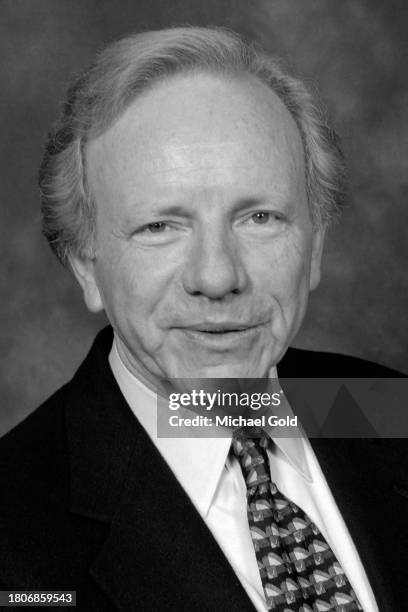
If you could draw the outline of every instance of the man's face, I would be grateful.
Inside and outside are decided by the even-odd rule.
[[[313,230],[307,204],[302,143],[296,125],[280,100],[255,78],[230,79],[204,74],[176,76],[160,83],[134,102],[109,130],[89,144],[86,153],[89,185],[97,204],[96,257],[92,260],[72,260],[91,310],[104,309],[117,334],[121,356],[133,373],[149,378],[160,376],[185,378],[210,377],[263,377],[280,360],[304,317],[309,291],[318,284],[322,236]]]

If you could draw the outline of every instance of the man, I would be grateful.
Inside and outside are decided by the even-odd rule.
[[[276,62],[243,43],[239,37],[218,29],[179,28],[130,36],[108,47],[72,86],[60,120],[49,141],[40,176],[45,234],[58,257],[73,269],[90,311],[105,311],[112,327],[102,331],[74,378],[4,439],[0,446],[3,499],[0,508],[0,584],[7,590],[77,590],[77,607],[86,610],[330,610],[407,610],[404,561],[408,562],[406,529],[402,521],[408,509],[404,449],[374,440],[319,440],[311,447],[307,440],[272,440],[273,431],[266,432],[264,451],[235,434],[220,438],[159,439],[155,427],[156,393],[164,379],[262,379],[266,377],[391,376],[393,372],[357,359],[292,350],[287,348],[303,321],[309,292],[318,286],[325,228],[341,202],[342,162],[333,134],[323,125],[303,84],[284,73]],[[293,581],[295,548],[283,554],[278,571],[283,577],[278,588],[273,569],[262,567],[251,539],[244,468],[241,449],[257,449],[256,462],[264,466],[269,489],[278,486],[280,500],[306,513],[303,522],[313,529],[331,561],[330,574],[318,568],[322,555],[310,554],[312,582]]]

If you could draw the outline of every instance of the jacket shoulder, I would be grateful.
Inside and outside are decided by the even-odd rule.
[[[70,484],[71,474],[66,423],[66,407],[73,399],[71,382],[60,389],[0,440],[0,488],[2,492],[0,499],[0,584],[7,585],[7,589],[27,590],[72,589],[72,585],[83,585],[82,598],[87,597],[87,587],[91,588],[93,602],[102,595],[87,582],[89,564],[104,536],[104,527],[96,521],[80,520],[70,510]]]
[[[398,378],[407,376],[400,372],[379,364],[356,357],[329,352],[313,351],[294,348],[289,348],[281,361],[278,365],[278,373],[280,377],[319,378]]]
[[[63,502],[63,485],[67,478],[68,471],[64,414],[66,387],[62,387],[39,407],[0,439],[0,486],[3,491],[7,491],[7,495],[2,495],[0,499],[0,515],[4,516],[24,513],[28,507],[36,507],[40,510],[42,505],[55,504],[60,507]]]

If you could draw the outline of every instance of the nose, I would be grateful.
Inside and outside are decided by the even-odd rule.
[[[238,246],[227,229],[209,227],[195,235],[191,237],[191,244],[183,275],[183,283],[185,291],[192,295],[201,295],[213,300],[220,300],[231,294],[237,294],[242,293],[248,281],[247,274],[241,259]]]

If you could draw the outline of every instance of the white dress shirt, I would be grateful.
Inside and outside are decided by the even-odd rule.
[[[261,580],[248,525],[246,501],[246,487],[238,460],[230,454],[231,437],[205,437],[157,438],[157,395],[131,374],[121,360],[114,341],[109,357],[109,362],[116,380],[129,406],[169,466],[217,541],[258,612],[267,612]],[[268,431],[275,443],[269,453],[271,477],[281,492],[303,509],[318,527],[331,547],[347,576],[365,612],[378,612],[377,605],[361,561],[309,442],[305,437],[275,438]],[[276,378],[276,369],[270,376]]]

